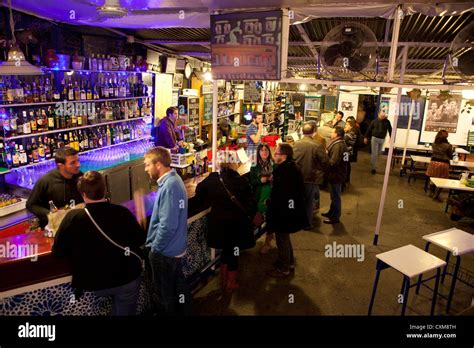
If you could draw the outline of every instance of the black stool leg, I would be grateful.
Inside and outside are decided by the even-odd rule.
[[[440,272],[440,268],[437,268],[437,274],[435,280],[435,285],[434,289],[432,302],[431,311],[430,315],[433,317],[435,308],[437,295],[438,291],[439,281]]]
[[[446,313],[449,313],[454,292],[455,286],[456,283],[459,270],[461,261],[461,257],[457,255],[457,259],[453,275],[453,277],[450,290],[448,297],[447,307],[446,309]]]
[[[409,291],[410,285],[410,278],[406,276],[404,276],[405,290],[403,296],[403,302],[401,315],[404,316],[405,314],[407,304],[408,300]]]
[[[382,270],[382,265],[380,260],[377,260],[375,281],[374,282],[373,290],[369,307],[368,315],[370,316],[371,315],[374,302],[378,284],[379,279],[381,270]]]
[[[406,284],[406,279],[404,276],[403,280],[402,285],[400,292],[400,293],[403,297],[404,293]]]
[[[416,290],[416,294],[419,294],[419,290],[422,283],[422,276],[424,275],[420,274],[418,278],[418,280]],[[430,246],[430,242],[427,242],[425,246],[425,252],[428,252]]]
[[[441,283],[444,284],[445,277],[447,269],[449,263],[450,255],[450,251],[448,251],[446,257],[445,261],[446,263],[446,264],[443,269],[443,273],[441,279]]]

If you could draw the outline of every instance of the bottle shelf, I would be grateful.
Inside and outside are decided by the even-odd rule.
[[[239,114],[241,113],[239,112],[235,113],[232,113],[228,115],[218,116],[217,119],[228,117]]]
[[[126,144],[143,140],[147,140],[151,139],[151,136],[146,136],[144,137],[135,139],[120,143],[107,146],[105,146],[98,148],[84,151],[79,153],[79,156],[84,154],[93,152],[101,150],[109,149],[114,147]],[[40,162],[29,164],[24,166],[16,167],[10,169],[7,171],[12,171],[24,169],[42,165],[43,164],[48,163],[54,161],[53,157],[52,159],[45,160]],[[7,174],[5,173],[4,173],[0,172],[2,174]]]
[[[221,101],[216,104],[222,104],[236,102],[240,100],[238,99],[234,99],[236,100],[231,100]]]
[[[97,99],[75,100],[52,101],[52,102],[29,103],[7,104],[0,104],[0,108],[21,107],[41,106],[45,105],[62,104],[70,102],[75,103],[101,102],[112,101],[130,100],[141,99],[152,98],[155,96],[142,96],[140,97],[123,97],[119,98]]]
[[[149,71],[143,71],[123,70],[88,70],[80,69],[82,70],[68,69],[59,69],[49,68],[43,67],[42,69],[43,71],[60,72],[68,72],[89,73],[128,73],[139,74],[144,73],[157,74],[157,72]]]
[[[112,121],[77,127],[69,128],[57,129],[45,132],[33,133],[25,135],[16,136],[12,137],[4,138],[4,141],[9,141],[19,139],[35,137],[51,134],[66,132],[77,130],[93,128],[108,125],[125,122],[129,122],[139,120],[149,119],[149,118],[153,116],[147,117],[128,118],[130,119]]]

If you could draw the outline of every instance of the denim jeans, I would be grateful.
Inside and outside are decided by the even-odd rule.
[[[383,139],[372,136],[371,139],[371,166],[372,170],[376,170],[377,160],[378,156],[382,153],[383,147],[383,145],[385,141],[385,139]]]
[[[163,306],[166,314],[173,314],[190,315],[192,307],[192,297],[182,269],[182,258],[168,257],[150,250],[149,255],[150,266],[151,264],[153,287],[156,294],[160,305]]]
[[[329,187],[331,199],[331,203],[329,213],[329,219],[338,221],[340,219],[342,207],[341,198],[341,194],[342,184],[337,184],[329,183]]]
[[[315,196],[317,192],[319,197],[319,186],[313,183],[304,183],[304,193],[305,197],[306,211],[308,223],[311,227],[313,220],[313,211],[315,200]]]
[[[112,296],[112,315],[120,315],[125,316],[136,315],[138,296],[139,288],[141,280],[141,277],[138,278],[127,284],[120,286],[112,288],[94,291],[94,295],[98,297],[105,297]]]
[[[281,271],[286,272],[290,271],[290,265],[294,265],[295,261],[294,259],[293,250],[290,238],[290,234],[286,233],[282,233],[276,232],[275,236],[278,252],[278,258],[277,262]]]

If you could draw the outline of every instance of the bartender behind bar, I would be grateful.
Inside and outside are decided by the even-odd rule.
[[[77,150],[67,147],[63,147],[58,149],[55,155],[55,160],[57,168],[52,170],[38,180],[33,189],[26,203],[26,208],[39,218],[41,228],[43,228],[48,224],[48,220],[47,216],[50,211],[50,206],[49,202],[52,201],[57,208],[62,208],[69,204],[71,200],[74,200],[75,204],[82,203],[83,199],[79,193],[77,187],[78,178],[84,174],[80,170],[80,162]]]
[[[160,120],[160,124],[155,130],[155,146],[160,146],[168,149],[172,149],[177,148],[178,144],[177,144],[181,139],[179,134],[176,129],[176,123],[179,115],[177,107],[169,107],[166,112],[166,116]]]

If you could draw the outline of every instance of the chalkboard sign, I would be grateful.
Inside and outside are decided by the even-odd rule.
[[[211,94],[204,94],[203,97],[203,108],[204,106],[203,115],[203,125],[207,125],[212,123],[213,102],[213,95]]]
[[[193,127],[194,126],[198,126],[199,124],[199,98],[189,98],[188,101],[188,112],[189,126]]]
[[[251,81],[249,82],[245,82],[244,87],[244,103],[260,103],[261,101],[261,89],[257,87],[255,81]]]
[[[281,70],[285,65],[282,53],[282,37],[286,37],[288,26],[284,23],[282,10],[275,11],[245,12],[211,15],[211,43],[212,71],[214,79],[237,80],[279,80],[281,76]]]

